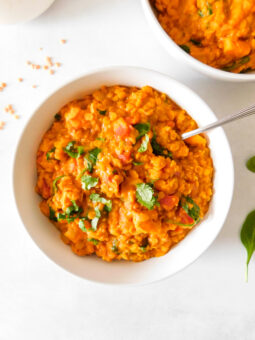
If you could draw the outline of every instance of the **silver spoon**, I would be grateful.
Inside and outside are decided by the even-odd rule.
[[[223,125],[236,120],[241,119],[250,115],[255,114],[255,104],[252,104],[252,105],[242,110],[235,114],[219,120],[204,127],[199,128],[182,134],[182,140],[184,140],[195,135],[199,134],[212,129]]]

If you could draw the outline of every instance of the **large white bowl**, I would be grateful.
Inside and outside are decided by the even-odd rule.
[[[255,81],[255,71],[244,74],[237,74],[217,69],[207,65],[194,58],[190,55],[181,49],[171,38],[165,31],[160,24],[157,18],[156,13],[151,4],[149,0],[141,0],[144,12],[147,19],[151,27],[154,34],[159,41],[169,54],[174,58],[183,62],[189,66],[206,75],[214,78],[227,81],[238,82],[248,82]]]
[[[0,24],[14,24],[26,22],[31,20],[37,17],[47,10],[51,6],[55,0],[0,0]]]
[[[38,107],[27,124],[18,143],[13,168],[13,187],[17,208],[24,225],[31,237],[41,250],[52,260],[61,267],[85,279],[101,283],[122,284],[144,284],[164,279],[181,270],[198,258],[209,246],[217,236],[223,225],[231,203],[234,181],[232,155],[224,132],[220,127],[208,133],[211,151],[215,167],[214,188],[214,195],[207,218],[180,243],[164,256],[139,263],[120,261],[109,263],[103,261],[95,256],[85,257],[78,257],[71,252],[70,247],[66,245],[60,240],[58,231],[40,211],[38,206],[41,199],[36,193],[34,189],[36,182],[36,152],[43,135],[53,122],[54,115],[65,104],[74,99],[90,93],[102,85],[114,85],[118,84],[141,87],[145,85],[149,85],[167,94],[193,117],[200,126],[210,123],[217,119],[208,106],[193,92],[185,86],[167,76],[154,71],[140,68],[119,66],[107,68],[87,74],[65,85],[50,96]]]

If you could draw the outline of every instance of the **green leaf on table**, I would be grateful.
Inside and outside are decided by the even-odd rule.
[[[255,172],[255,156],[254,156],[249,159],[248,160],[246,163],[246,165],[247,169],[251,171],[251,172]]]
[[[248,281],[248,266],[251,258],[255,249],[255,210],[252,210],[247,216],[242,226],[240,237],[243,244],[246,249],[247,253],[246,267],[246,271],[245,278],[246,276],[246,281]]]

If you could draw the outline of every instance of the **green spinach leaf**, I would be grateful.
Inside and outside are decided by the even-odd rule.
[[[248,281],[248,266],[251,258],[255,249],[255,210],[252,210],[247,216],[243,224],[240,235],[241,240],[247,252],[246,271],[245,278],[246,276],[246,281]]]

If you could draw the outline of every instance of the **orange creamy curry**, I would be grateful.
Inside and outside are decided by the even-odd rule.
[[[176,43],[195,58],[208,65],[231,72],[242,73],[255,69],[255,0],[155,0],[151,0],[158,12],[158,19],[164,29]]]
[[[62,240],[71,246],[73,252],[80,256],[94,254],[107,261],[118,259],[141,261],[152,257],[164,255],[186,235],[205,216],[212,194],[213,165],[206,139],[200,135],[191,138],[185,142],[181,140],[180,134],[197,127],[196,123],[188,114],[165,95],[147,86],[140,89],[134,87],[115,86],[104,87],[81,99],[69,103],[56,114],[54,122],[43,138],[37,153],[37,165],[38,177],[36,189],[43,199],[40,205],[42,213],[47,216],[60,231]]]

